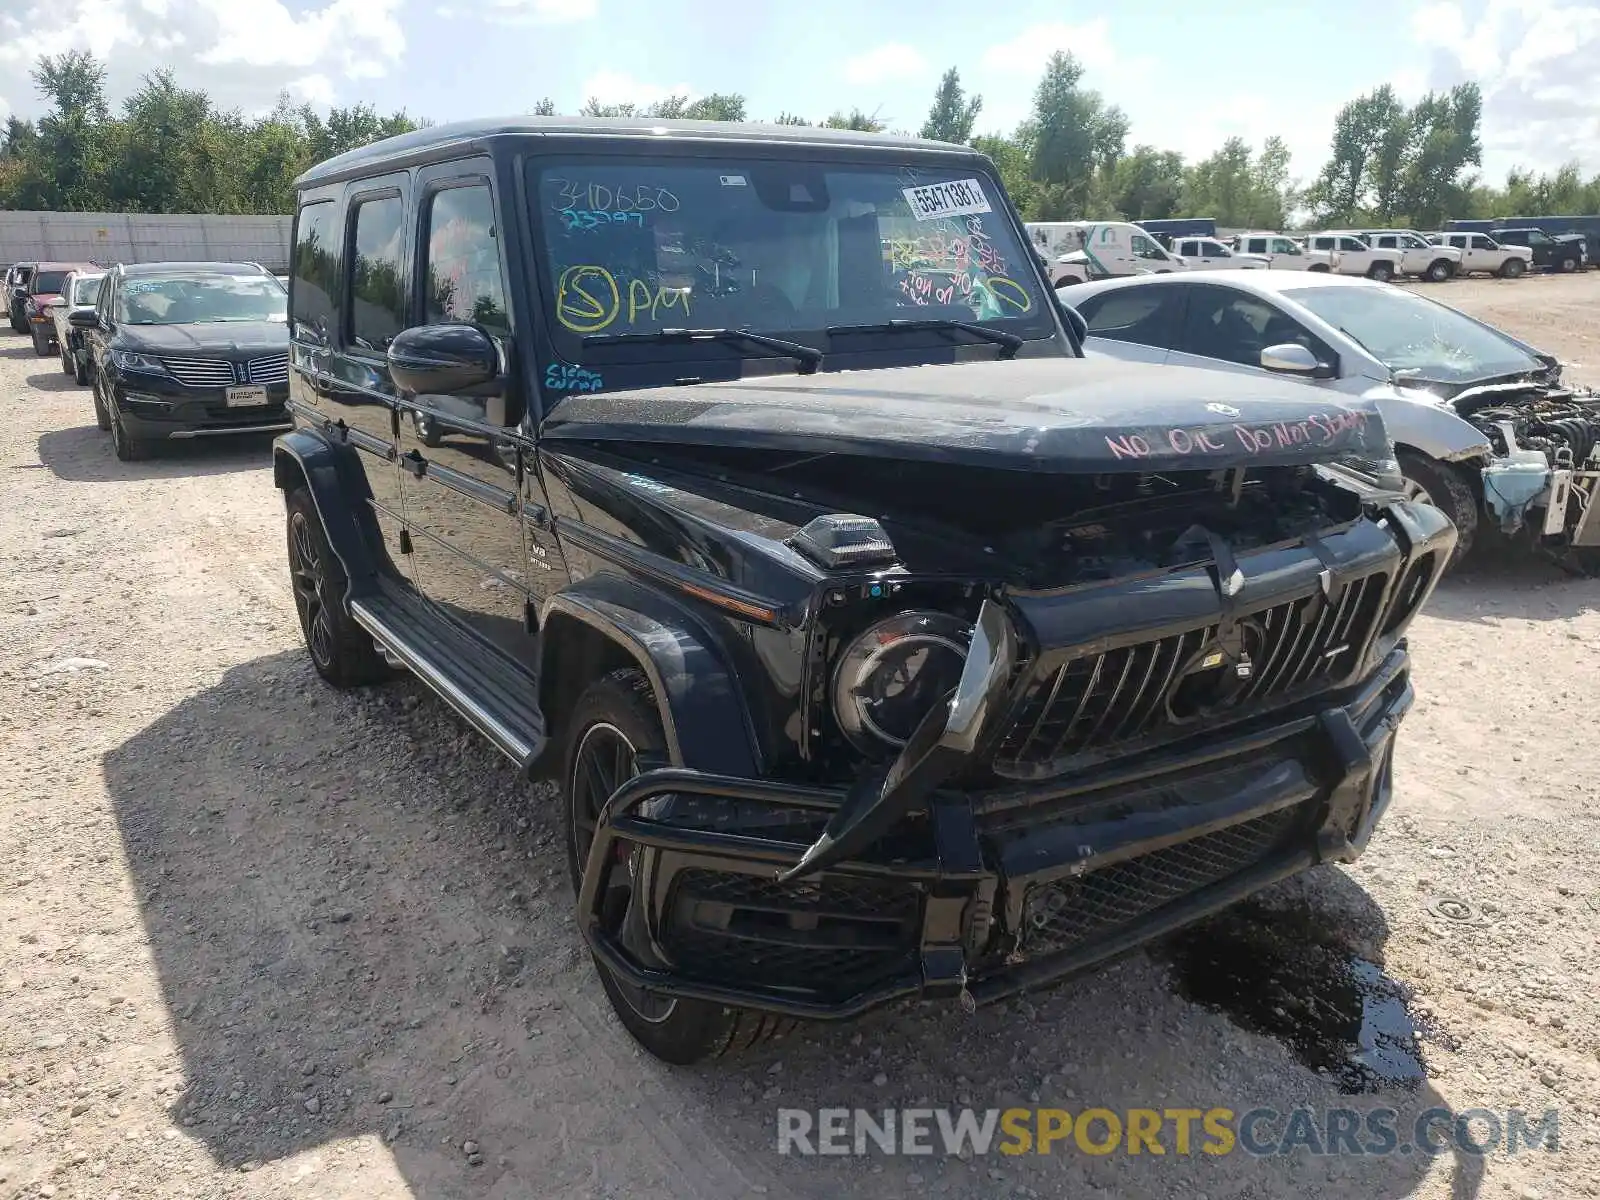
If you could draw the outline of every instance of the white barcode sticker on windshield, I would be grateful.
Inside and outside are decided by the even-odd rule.
[[[981,213],[990,213],[992,209],[979,180],[972,178],[911,187],[902,189],[914,217],[919,221]]]

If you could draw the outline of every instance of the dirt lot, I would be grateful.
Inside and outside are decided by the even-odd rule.
[[[1397,805],[1357,868],[1324,868],[1268,897],[1277,944],[1236,943],[1265,920],[1258,909],[1206,934],[1256,974],[1227,996],[1212,943],[1192,938],[1044,994],[975,1014],[905,1006],[846,1029],[808,1029],[745,1059],[680,1071],[641,1057],[610,1016],[574,932],[554,809],[413,681],[348,696],[319,683],[300,648],[283,566],[282,512],[263,445],[202,448],[123,466],[93,424],[88,395],[8,332],[0,335],[0,589],[0,737],[0,1197],[979,1197],[1565,1197],[1600,1194],[1600,823],[1594,728],[1600,671],[1600,586],[1529,563],[1482,564],[1447,583],[1413,633],[1419,703],[1403,731]],[[777,1108],[1037,1104],[1067,1107],[1395,1107],[1404,1123],[1426,1107],[1560,1110],[1559,1152],[1249,1156],[1084,1154],[1067,1145],[1050,1156],[798,1158],[775,1153]],[[1600,382],[1600,274],[1576,278],[1457,282],[1430,290],[1571,359],[1574,376]],[[1375,1093],[1343,1095],[1349,1072],[1316,1048],[1354,1036],[1364,1014],[1404,1024],[1403,996],[1424,1034],[1425,1079],[1385,1084],[1407,1047],[1368,1046]],[[1296,959],[1316,930],[1335,930],[1335,950]]]

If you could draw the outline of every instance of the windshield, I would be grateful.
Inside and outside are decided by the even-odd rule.
[[[931,319],[984,322],[1023,336],[1046,337],[1055,333],[1036,278],[1037,264],[1006,213],[998,183],[968,167],[934,170],[896,164],[856,165],[697,158],[655,163],[609,159],[539,165],[532,189],[539,199],[543,247],[543,282],[556,319],[551,326],[563,357],[582,364],[585,338],[618,334],[647,335],[677,328],[742,328],[801,340],[831,352],[829,327]],[[634,361],[681,361],[684,344],[650,344],[635,349]],[[748,344],[724,350],[732,355],[752,353]],[[849,340],[850,351],[863,349],[858,336]]]
[[[287,293],[270,275],[215,275],[176,277],[137,277],[128,279],[119,287],[116,320],[133,325],[160,325],[229,322],[287,321]]]
[[[77,280],[74,284],[72,299],[74,305],[85,306],[94,305],[97,301],[103,276],[95,276]]]
[[[36,295],[53,294],[59,294],[68,272],[64,271],[40,271],[34,277],[30,285],[31,292]]]
[[[1461,382],[1540,369],[1543,365],[1499,332],[1445,306],[1399,289],[1354,286],[1313,288],[1289,292],[1293,300],[1355,340],[1398,375],[1441,382]]]

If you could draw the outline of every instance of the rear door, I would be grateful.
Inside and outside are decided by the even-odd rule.
[[[1110,289],[1073,303],[1088,324],[1089,335],[1085,342],[1086,351],[1125,360],[1159,364],[1165,362],[1179,335],[1189,285],[1179,283],[1153,283]]]

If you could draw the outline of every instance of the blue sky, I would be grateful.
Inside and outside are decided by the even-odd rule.
[[[1207,4],[1130,0],[1115,7],[1023,0],[1001,7],[936,0],[902,8],[829,0],[787,4],[714,0],[58,0],[18,16],[0,13],[0,112],[38,112],[26,69],[36,54],[88,48],[109,62],[112,99],[127,95],[144,72],[161,65],[245,111],[264,110],[281,88],[319,104],[363,101],[441,120],[524,111],[545,95],[570,112],[588,97],[648,102],[670,92],[737,91],[747,96],[752,117],[771,118],[786,109],[816,118],[851,105],[878,112],[898,129],[920,126],[941,71],[957,65],[967,88],[984,96],[981,130],[1010,130],[1025,114],[1043,63],[1053,49],[1071,50],[1087,65],[1087,81],[1130,115],[1133,141],[1201,156],[1232,134],[1255,143],[1278,132],[1294,152],[1293,173],[1309,180],[1325,158],[1333,114],[1346,99],[1388,81],[1409,98],[1471,77],[1486,91],[1485,170],[1496,179],[1514,164],[1550,169],[1572,155],[1600,173],[1600,90],[1591,86],[1600,62],[1600,6],[1593,0],[1445,0],[1415,5],[1312,0],[1292,9],[1226,0]]]

